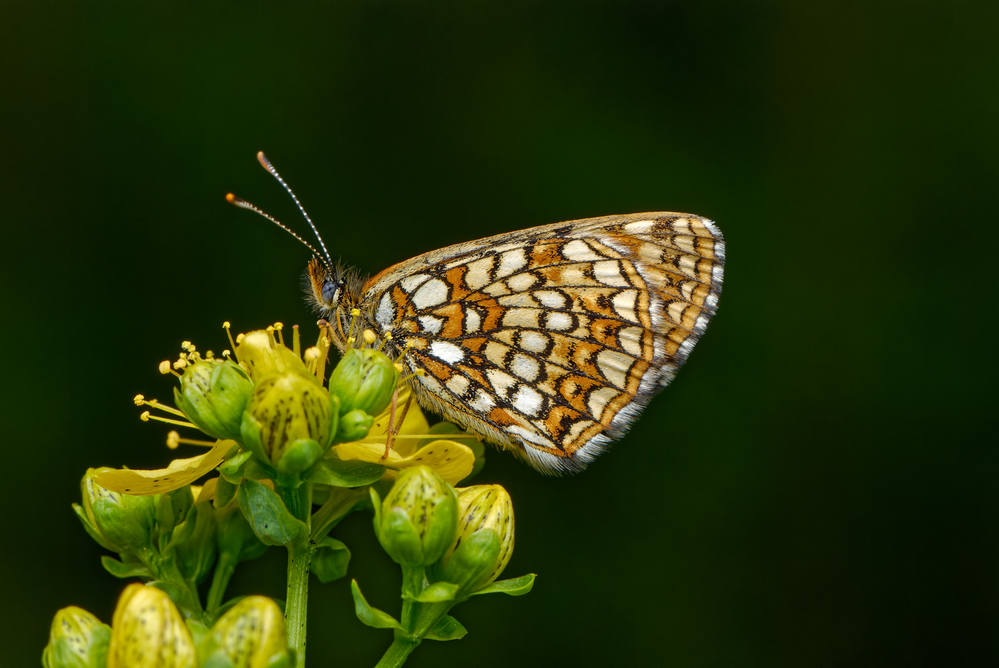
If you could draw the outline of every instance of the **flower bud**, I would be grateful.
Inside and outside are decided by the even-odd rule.
[[[130,553],[149,545],[151,532],[155,522],[157,497],[149,495],[139,496],[113,492],[97,484],[94,477],[109,468],[88,469],[81,482],[82,504],[73,504],[74,511],[83,523],[89,534],[104,548],[118,553]]]
[[[389,403],[398,378],[398,372],[392,360],[380,351],[368,348],[356,349],[348,350],[332,372],[329,382],[330,392],[340,398],[340,410],[343,414],[356,409],[362,410],[370,415],[378,415]]]
[[[105,668],[108,645],[111,629],[91,613],[78,607],[70,606],[57,611],[51,626],[49,641],[43,652],[42,662],[43,668]]]
[[[512,554],[514,545],[514,519],[511,497],[501,485],[477,485],[457,490],[458,510],[458,536],[443,558],[439,568],[441,579],[461,585],[465,591],[473,591],[493,582],[504,570]]]
[[[243,417],[242,436],[244,444],[266,461],[290,473],[299,472],[312,465],[330,446],[337,424],[337,418],[328,395],[314,377],[288,373],[265,377],[257,382],[248,408]],[[287,451],[290,461],[281,464]]]
[[[274,340],[273,336],[265,330],[256,330],[243,335],[236,347],[236,357],[249,368],[251,378],[256,382],[267,376],[288,373],[293,373],[305,376],[314,377],[309,371],[302,359],[290,349]]]
[[[166,593],[154,587],[135,583],[128,586],[120,596],[113,617],[111,635],[106,668],[195,668],[197,664],[195,648],[191,634],[177,609]]]
[[[252,392],[253,386],[245,371],[235,363],[228,361],[199,359],[185,366],[180,381],[180,387],[174,390],[176,404],[187,417],[205,433],[216,438],[229,439],[238,439],[242,413]]]
[[[375,532],[381,544],[392,559],[401,565],[416,566],[427,566],[434,563],[442,556],[454,539],[457,527],[457,502],[454,490],[434,471],[426,466],[415,466],[402,471],[375,516]]]
[[[212,628],[214,639],[220,649],[231,662],[232,668],[264,668],[275,665],[281,657],[287,654],[287,641],[283,614],[275,602],[267,597],[254,595],[244,598],[221,617]]]

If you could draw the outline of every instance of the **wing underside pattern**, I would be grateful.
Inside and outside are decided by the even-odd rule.
[[[651,397],[672,379],[716,310],[722,279],[725,241],[713,222],[691,214],[647,213],[565,222],[460,244],[428,253],[394,266],[367,281],[363,301],[371,310],[368,318],[397,343],[408,347],[404,363],[425,373],[413,382],[421,403],[519,453],[541,470],[556,474],[580,469],[610,441],[623,434]]]

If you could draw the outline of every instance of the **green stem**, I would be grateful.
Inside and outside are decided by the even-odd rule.
[[[418,645],[419,641],[406,638],[401,635],[396,635],[392,643],[376,665],[376,668],[395,668],[403,665],[408,657]]]
[[[206,611],[210,617],[214,617],[220,607],[229,582],[234,573],[237,561],[237,559],[227,552],[220,552],[206,600]]]
[[[285,617],[289,648],[295,653],[295,668],[305,668],[308,591],[312,547],[307,536],[287,546],[288,552],[287,583],[285,609]],[[307,483],[297,486],[293,484],[287,485],[280,478],[277,483],[278,490],[290,512],[309,526],[311,518],[311,485]]]
[[[289,648],[294,651],[296,659],[296,668],[305,668],[308,584],[310,571],[311,547],[307,544],[288,546],[287,591],[286,595],[285,614]]]
[[[422,592],[425,573],[423,567],[402,566],[403,574],[402,591],[403,599],[401,618],[401,624],[407,633],[413,633],[414,629],[415,614],[418,610],[419,604],[412,599]]]

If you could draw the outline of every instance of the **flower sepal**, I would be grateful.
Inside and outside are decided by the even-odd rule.
[[[44,668],[105,668],[111,629],[90,612],[75,606],[69,606],[58,611],[53,619],[48,643],[43,651],[42,664]]]
[[[352,348],[347,351],[334,369],[329,380],[329,393],[340,398],[340,411],[345,414],[358,409],[370,415],[377,415],[390,403],[398,378],[398,371],[392,360],[381,351],[371,348]]]
[[[347,571],[351,554],[349,548],[341,541],[327,536],[317,543],[313,553],[310,565],[312,572],[322,584],[329,583],[344,577]]]
[[[179,381],[179,387],[173,390],[176,406],[203,432],[216,438],[235,439],[239,437],[241,416],[253,391],[253,385],[246,373],[240,366],[228,360],[204,359],[199,358],[185,365]]]
[[[432,564],[442,557],[455,538],[457,531],[457,502],[454,490],[440,475],[427,466],[416,466],[403,470],[383,502],[375,490],[371,489],[372,503],[375,509],[374,528],[379,542],[392,559],[404,567],[424,567]]]
[[[98,484],[94,478],[101,473],[112,469],[91,469],[87,470],[81,482],[82,504],[73,504],[73,509],[89,535],[104,548],[124,555],[138,553],[151,547],[153,530],[156,522],[156,497],[125,494],[112,491]]]
[[[306,377],[293,373],[265,377],[258,381],[248,408],[242,417],[241,428],[242,444],[260,460],[271,466],[278,466],[287,450],[294,444],[304,440],[313,440],[317,445],[320,456],[328,450],[337,431],[339,415],[336,404],[312,376]],[[300,465],[304,459],[301,452],[290,457],[289,464],[293,466]]]
[[[336,443],[342,443],[361,440],[367,436],[373,425],[375,418],[361,409],[354,409],[340,416],[339,426],[334,441]]]
[[[128,668],[134,666],[156,666],[160,668],[197,668],[196,651],[191,633],[168,594],[153,586],[132,583],[123,592],[118,601],[113,617],[107,660],[107,668]]]
[[[274,601],[267,597],[254,595],[243,598],[222,615],[213,626],[201,635],[198,645],[202,668],[290,668],[292,658],[287,646],[284,618],[280,609]]]

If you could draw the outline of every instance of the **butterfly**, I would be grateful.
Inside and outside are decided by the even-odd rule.
[[[460,243],[404,260],[368,278],[333,261],[320,235],[296,196],[261,151],[257,160],[288,191],[319,241],[319,250],[254,205],[228,194],[229,202],[253,210],[289,232],[314,252],[306,270],[312,301],[322,316],[332,323],[333,343],[342,351],[350,345],[344,333],[357,323],[380,334],[390,355],[397,356],[413,375],[412,391],[420,404],[522,458],[540,472],[557,475],[579,471],[625,433],[655,395],[673,379],[716,312],[723,276],[725,244],[721,230],[709,219],[688,213],[650,212],[571,220]]]

